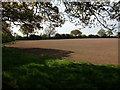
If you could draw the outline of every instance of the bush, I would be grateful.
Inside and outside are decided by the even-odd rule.
[[[87,36],[90,38],[98,38],[100,36],[96,35],[93,35],[91,34]]]
[[[87,38],[87,36],[85,35],[81,35],[82,38]]]
[[[65,34],[61,34],[62,39],[63,38],[66,38],[66,35]]]
[[[45,34],[43,34],[42,37],[42,39],[48,39],[49,37]]]
[[[32,40],[37,40],[42,39],[42,37],[37,35],[30,35],[29,39]]]
[[[55,34],[54,38],[57,39],[66,39],[73,38],[73,36],[69,34],[57,34],[59,33]]]
[[[16,40],[22,40],[22,36],[18,35],[16,35],[15,39],[16,37]]]
[[[57,33],[58,34],[55,34],[54,38],[58,39],[61,38],[61,35]]]
[[[66,38],[71,38],[72,36],[70,34],[66,34]]]

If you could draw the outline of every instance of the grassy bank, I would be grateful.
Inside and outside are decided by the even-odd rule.
[[[45,90],[53,89],[53,88],[57,90],[59,88],[86,88],[94,90],[102,90],[103,88],[107,90],[108,90],[111,88],[117,89],[120,88],[119,84],[120,82],[120,68],[119,66],[109,65],[95,65],[88,63],[74,63],[69,60],[59,60],[49,57],[44,57],[27,54],[23,53],[19,51],[4,47],[3,48],[2,52],[3,62],[3,88],[7,90],[9,90],[5,88],[10,88],[20,90],[35,90],[39,88],[41,89],[41,88]]]

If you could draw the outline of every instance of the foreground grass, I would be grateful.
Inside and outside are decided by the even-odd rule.
[[[6,88],[10,88],[20,90],[35,90],[39,88],[44,90],[53,89],[53,88],[57,90],[59,88],[86,88],[94,90],[102,90],[103,88],[107,90],[111,89],[109,88],[120,89],[119,82],[120,84],[120,68],[119,66],[109,65],[95,65],[88,63],[74,63],[69,60],[58,60],[48,57],[43,57],[27,54],[23,53],[19,51],[13,50],[9,48],[4,47],[3,50],[2,56],[3,58],[3,82],[3,88],[7,90]]]

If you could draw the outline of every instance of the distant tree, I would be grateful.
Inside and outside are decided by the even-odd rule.
[[[45,28],[45,31],[44,31],[47,36],[48,34],[48,37],[51,37],[52,34],[53,36],[56,32],[55,28],[51,23],[49,26]]]
[[[61,38],[61,35],[58,33],[56,33],[54,37],[57,38]]]
[[[100,36],[91,34],[87,36],[90,38],[98,38]]]
[[[97,33],[98,35],[102,37],[107,35],[106,34],[106,33],[104,29],[100,29]]]
[[[21,36],[17,34],[15,36],[16,40],[18,40],[22,39],[22,36]]]
[[[69,38],[72,36],[70,34],[66,34],[66,37]]]
[[[113,35],[113,30],[109,30],[105,33],[109,36]]]
[[[42,37],[42,39],[47,39],[48,37],[48,35],[44,34],[40,37]]]
[[[54,37],[57,38],[70,38],[73,37],[69,34],[62,34],[56,33]]]
[[[88,36],[88,37],[93,38],[96,36],[92,34],[91,34],[89,35]]]
[[[33,34],[29,36],[29,39],[32,40],[37,40],[42,39],[42,37],[34,34]]]
[[[66,35],[65,34],[61,34],[62,39],[63,38],[66,38]]]
[[[81,35],[82,38],[86,38],[88,37],[84,34],[85,35]]]
[[[94,37],[99,38],[99,36],[98,35],[94,35]]]
[[[77,30],[72,30],[71,33],[73,36],[79,36],[83,33],[81,31]]]

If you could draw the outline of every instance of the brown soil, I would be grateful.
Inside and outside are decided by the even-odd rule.
[[[102,39],[98,38],[100,39],[70,39],[52,40],[33,40],[25,41],[27,40],[22,41],[18,41],[14,44],[10,45],[6,45],[9,47],[13,47],[21,50],[25,52],[34,54],[42,56],[51,56],[60,59],[64,58],[71,59],[72,59],[76,62],[91,62],[97,64],[118,64],[118,39],[108,38],[109,39],[100,38]]]

